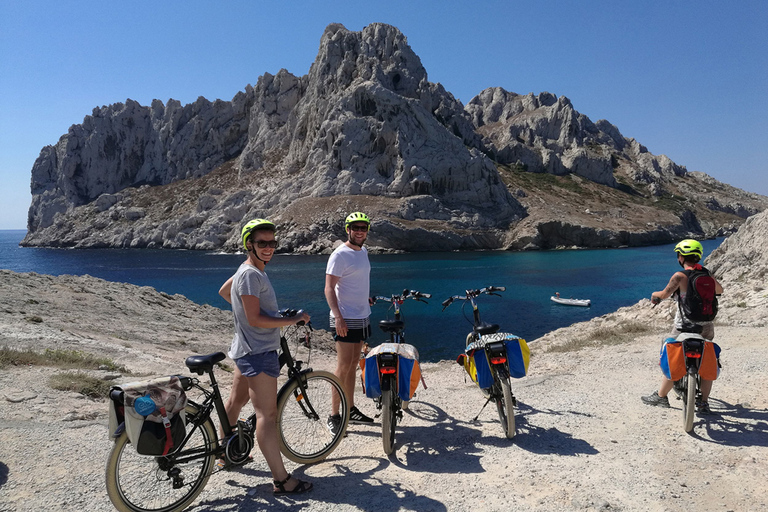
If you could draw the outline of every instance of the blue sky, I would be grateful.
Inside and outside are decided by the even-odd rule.
[[[465,104],[486,87],[499,86],[518,94],[546,92],[569,97],[576,109],[593,120],[606,119],[618,126],[624,136],[635,138],[655,154],[663,154],[692,171],[701,171],[732,185],[768,196],[768,1],[634,1],[443,1],[332,2],[188,1],[146,2],[0,0],[0,229],[25,228],[30,199],[30,170],[42,147],[56,143],[72,124],[79,124],[92,108],[132,99],[147,106],[154,98],[192,103],[198,96],[228,100],[267,71],[273,74],[283,68],[296,75],[306,74],[318,51],[320,37],[328,23],[338,22],[357,32],[372,21],[392,24],[402,31],[427,70],[430,81],[439,82]]]

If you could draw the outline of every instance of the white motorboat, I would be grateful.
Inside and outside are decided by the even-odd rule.
[[[591,299],[581,299],[565,298],[557,296],[551,296],[551,300],[556,303],[564,305],[575,306],[587,307],[591,306]]]

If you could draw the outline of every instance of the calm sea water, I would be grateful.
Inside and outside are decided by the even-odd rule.
[[[673,255],[673,245],[638,248],[511,253],[507,252],[429,253],[372,256],[371,292],[375,295],[390,295],[406,288],[434,294],[429,305],[410,300],[403,305],[407,341],[418,347],[423,361],[453,359],[462,349],[466,333],[471,327],[471,308],[455,303],[443,312],[440,303],[451,295],[462,294],[468,288],[479,288],[490,285],[508,287],[501,297],[482,296],[478,299],[482,318],[487,322],[501,324],[502,330],[532,340],[552,330],[614,311],[620,307],[633,304],[664,286],[673,272],[679,268]],[[179,293],[196,302],[226,309],[230,306],[218,296],[218,289],[244,259],[243,255],[230,255],[201,252],[136,249],[56,249],[22,248],[17,245],[26,233],[21,230],[0,231],[0,269],[58,275],[65,274],[90,275],[108,280],[150,286],[170,294]],[[276,255],[267,268],[281,307],[302,307],[312,315],[316,327],[328,328],[328,310],[323,293],[326,256]],[[559,306],[549,300],[556,290],[564,297],[592,299],[591,308]],[[380,303],[372,307],[374,323],[387,316],[386,304]],[[703,241],[706,255],[716,248],[723,239]],[[229,336],[222,335],[222,348],[229,346]],[[383,334],[375,333],[374,342],[383,340]]]

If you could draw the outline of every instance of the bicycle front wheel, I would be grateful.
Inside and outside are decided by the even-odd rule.
[[[106,471],[106,484],[108,496],[117,510],[124,512],[172,512],[182,510],[190,505],[203,490],[212,472],[215,460],[214,451],[217,445],[216,430],[210,418],[199,426],[192,425],[191,419],[199,413],[198,406],[190,403],[186,408],[188,440],[180,451],[167,457],[156,457],[139,455],[130,443],[124,431],[116,440],[108,459]]]
[[[277,425],[281,452],[289,459],[299,464],[308,464],[321,461],[334,451],[343,438],[349,419],[349,406],[346,395],[340,382],[334,374],[324,371],[313,371],[302,374],[300,378],[307,383],[303,390],[296,378],[289,380],[278,393],[277,412]],[[334,392],[340,396],[340,407],[341,423],[335,434],[328,424],[332,409],[332,399]]]
[[[690,372],[684,377],[686,380],[686,393],[684,399],[683,412],[684,428],[685,432],[692,432],[695,412],[695,400],[697,385],[696,373]]]
[[[381,421],[382,425],[382,434],[383,446],[385,454],[389,455],[394,451],[395,441],[395,433],[397,421],[397,408],[396,403],[397,397],[397,393],[395,388],[394,379],[391,379],[389,389],[382,391],[381,401],[382,405]]]
[[[501,392],[496,398],[497,411],[504,431],[507,438],[514,438],[515,432],[514,400],[511,391],[511,385],[508,377],[499,377],[499,381]]]

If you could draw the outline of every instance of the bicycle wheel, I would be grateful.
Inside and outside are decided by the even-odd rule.
[[[684,428],[685,432],[690,432],[693,427],[695,412],[695,399],[697,386],[696,385],[696,374],[690,370],[686,377],[686,392],[684,400],[683,411]]]
[[[303,393],[296,379],[291,379],[283,386],[278,394],[277,411],[277,427],[279,434],[280,451],[289,459],[299,464],[308,464],[318,462],[326,458],[338,445],[344,436],[349,419],[349,407],[346,395],[339,380],[334,374],[324,371],[312,371],[301,375],[306,382],[306,393]],[[340,408],[341,422],[339,430],[334,434],[328,426],[328,419],[331,415],[332,407],[332,396],[335,391],[341,398]]]
[[[108,459],[106,470],[106,484],[108,496],[117,510],[124,512],[170,512],[182,510],[190,505],[205,487],[214,467],[215,458],[213,452],[218,444],[214,425],[209,418],[197,428],[191,422],[191,418],[198,414],[199,408],[191,403],[186,406],[187,430],[193,429],[192,433],[181,451],[165,458],[139,455],[131,445],[125,432],[117,438]],[[194,458],[182,462],[175,460],[189,454]],[[198,452],[198,457],[189,453],[194,450]],[[203,452],[211,455],[202,456]]]
[[[382,391],[381,402],[382,400],[382,411],[381,415],[383,447],[385,454],[389,455],[394,451],[395,439],[395,434],[397,419],[397,408],[396,404],[397,396],[397,392],[394,386],[394,379],[390,379],[389,389]]]
[[[507,438],[513,438],[515,434],[514,400],[511,391],[511,385],[508,377],[498,377],[501,390],[501,393],[496,398],[497,411],[504,431]]]

